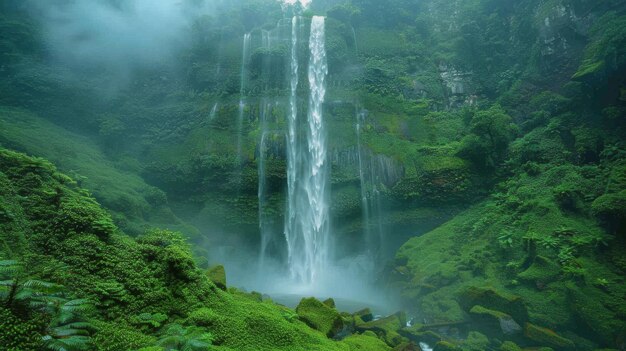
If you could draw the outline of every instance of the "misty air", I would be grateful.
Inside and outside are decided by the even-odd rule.
[[[0,351],[626,351],[626,0],[0,0]]]

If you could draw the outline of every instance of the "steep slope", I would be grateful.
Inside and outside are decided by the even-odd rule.
[[[368,344],[371,350],[389,349],[374,337],[354,335],[342,342],[333,341],[300,321],[294,311],[260,299],[260,295],[218,289],[194,263],[189,247],[179,233],[153,229],[135,240],[121,233],[115,226],[110,217],[87,192],[79,187],[74,180],[60,173],[48,162],[3,149],[0,153],[0,223],[2,234],[1,258],[16,260],[24,267],[24,274],[3,282],[0,296],[3,302],[0,312],[3,317],[0,327],[0,342],[11,350],[40,350],[45,341],[41,336],[56,332],[48,330],[53,323],[41,305],[32,304],[47,295],[45,306],[63,298],[76,297],[84,298],[96,307],[83,316],[89,327],[75,322],[74,329],[87,328],[90,337],[80,349],[99,350],[164,350],[173,338],[179,339],[177,348],[187,343],[195,350],[221,349],[244,350],[361,350]],[[26,299],[25,293],[41,286],[52,288],[53,284],[63,284],[58,290],[35,290],[36,294]],[[2,261],[1,275],[12,274],[7,268],[14,261]],[[26,278],[49,283],[21,283]],[[15,299],[11,297],[12,286],[20,290]],[[62,341],[64,334],[54,336]]]

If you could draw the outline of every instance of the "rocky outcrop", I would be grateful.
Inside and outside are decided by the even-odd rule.
[[[225,269],[223,265],[218,265],[208,269],[206,272],[207,277],[219,288],[225,291],[227,289],[226,274]]]
[[[296,309],[299,319],[311,327],[321,332],[330,338],[332,338],[344,329],[344,322],[340,314],[334,309],[314,298],[303,298],[300,302]]]
[[[535,342],[540,345],[553,347],[559,350],[570,350],[575,348],[574,343],[570,340],[563,337],[559,335],[555,332],[549,329],[537,326],[530,323],[526,323],[524,329],[524,334],[526,338]]]

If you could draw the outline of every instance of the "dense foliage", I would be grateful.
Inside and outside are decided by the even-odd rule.
[[[265,216],[278,228],[283,221],[286,169],[284,137],[289,47],[284,41],[267,48],[254,44],[242,70],[241,39],[246,32],[258,43],[265,30],[281,32],[281,18],[289,17],[274,0],[244,0],[220,5],[212,14],[193,17],[173,57],[133,66],[120,73],[108,64],[63,61],[49,39],[49,25],[28,1],[0,0],[0,344],[11,350],[390,350],[414,350],[424,341],[441,350],[518,350],[525,348],[564,350],[624,349],[626,342],[626,143],[626,6],[622,0],[386,0],[316,1],[302,15],[326,14],[330,96],[325,108],[332,162],[332,212],[335,234],[345,242],[340,253],[358,253],[364,245],[361,234],[383,226],[390,262],[378,262],[382,285],[400,294],[408,311],[417,316],[410,328],[402,313],[373,321],[366,313],[349,315],[315,299],[304,299],[296,311],[279,306],[257,294],[226,287],[223,270],[208,270],[207,249],[212,245],[257,247],[259,229],[258,172],[261,152],[267,155]],[[363,194],[385,211],[372,211],[369,223],[363,216]],[[357,157],[370,166],[362,183]],[[179,6],[192,8],[203,1],[185,0]],[[123,1],[101,1],[117,9]],[[262,127],[270,131],[261,147]],[[72,2],[54,1],[55,6],[67,6]]]

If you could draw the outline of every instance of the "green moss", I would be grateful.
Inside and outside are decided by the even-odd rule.
[[[131,350],[150,346],[156,344],[156,338],[141,333],[135,330],[117,324],[101,322],[94,323],[98,331],[92,337],[94,343],[97,351]]]
[[[620,223],[626,219],[626,190],[623,190],[617,193],[606,194],[599,197],[592,202],[592,209],[594,215],[614,225]]]
[[[398,333],[406,326],[406,316],[403,311],[396,314],[380,319],[357,325],[356,328],[360,332],[372,331],[378,335],[390,346],[394,347],[407,340]]]
[[[328,337],[332,337],[338,333],[343,327],[343,321],[340,315],[334,308],[330,307],[314,298],[303,298],[296,308],[296,312],[301,320],[313,328],[321,332]]]
[[[585,333],[581,335],[593,339],[599,339],[604,343],[609,345],[617,338],[625,336],[626,324],[623,320],[616,316],[614,311],[606,306],[608,304],[612,305],[613,309],[617,308],[616,302],[623,307],[622,298],[606,294],[602,291],[594,288],[588,287],[582,288],[571,284],[568,286],[571,299],[572,309],[578,322],[585,326]]]
[[[342,342],[348,345],[350,351],[380,351],[391,350],[391,348],[385,344],[386,343],[379,339],[375,335],[363,333],[364,334],[354,334],[342,340]]]
[[[505,341],[500,347],[500,351],[522,351],[522,348],[520,347],[516,344],[510,341]]]
[[[570,340],[562,337],[557,334],[553,331],[549,329],[540,327],[527,322],[524,327],[524,333],[525,337],[541,345],[547,345],[555,347],[562,349],[572,349],[575,347],[574,343]]]
[[[599,74],[603,74],[606,67],[606,62],[602,60],[600,61],[594,61],[589,59],[583,61],[577,72],[573,75],[572,79],[577,80],[583,80],[586,78]]]
[[[522,280],[530,281],[534,283],[545,284],[557,279],[561,272],[559,265],[544,257],[540,256],[536,256],[528,269],[518,274],[517,277]]]
[[[108,217],[95,201],[73,183],[64,183],[68,178],[57,173],[52,164],[16,153],[0,150],[0,174],[16,192],[3,192],[4,201],[12,203],[26,219],[28,238],[31,244],[25,267],[51,281],[64,283],[73,294],[90,298],[99,312],[92,322],[97,329],[91,338],[99,350],[130,350],[154,346],[157,342],[155,335],[145,334],[161,327],[169,330],[176,326],[167,321],[181,318],[187,326],[171,337],[190,338],[194,328],[209,328],[215,342],[225,349],[248,350],[269,349],[273,350],[308,351],[350,350],[349,344],[333,341],[299,321],[292,310],[235,292],[231,294],[217,289],[200,269],[196,267],[188,245],[181,234],[163,230],[152,230],[134,240],[97,223]],[[18,343],[27,351],[29,340],[41,340],[30,326],[31,322],[26,320],[21,333],[9,338],[0,334],[9,344]],[[57,209],[65,203],[83,204],[75,207],[84,211],[61,217]],[[324,309],[343,323],[338,313],[320,302]],[[62,189],[59,200],[57,193],[47,191],[55,188]],[[366,338],[375,345],[381,342]],[[11,325],[22,325],[12,320]],[[359,346],[369,342],[359,341]]]
[[[497,289],[490,287],[483,288],[479,287],[470,287],[461,293],[459,297],[461,306],[468,310],[477,305],[484,306],[490,309],[504,312],[512,317],[521,324],[528,320],[528,315],[526,307],[521,297],[498,291]]]
[[[222,265],[218,265],[208,269],[206,273],[208,278],[218,287],[223,290],[227,290],[226,279],[226,274],[225,269]]]
[[[490,343],[488,338],[484,335],[480,333],[475,331],[471,331],[466,339],[462,344],[461,349],[465,351],[479,351],[486,350]]]
[[[462,349],[456,345],[450,342],[445,341],[441,341],[436,343],[433,349],[435,351],[458,351]]]
[[[61,169],[69,174],[82,186],[91,191],[101,204],[113,212],[116,223],[131,234],[140,234],[143,226],[149,223],[181,228],[181,223],[168,208],[165,200],[155,201],[154,194],[161,191],[149,185],[136,174],[119,169],[99,148],[91,139],[67,131],[27,111],[16,109],[0,108],[0,143],[8,147],[40,157],[44,157],[56,163]]]

